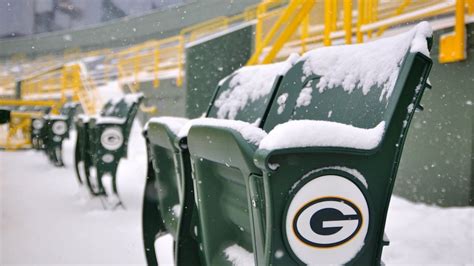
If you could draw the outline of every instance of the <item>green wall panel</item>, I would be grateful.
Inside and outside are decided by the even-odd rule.
[[[440,31],[435,33],[435,45],[432,52],[434,64],[429,78],[434,89],[425,92],[422,101],[425,111],[416,113],[409,132],[396,182],[394,193],[412,200],[445,206],[457,206],[474,205],[473,150],[472,132],[473,126],[474,76],[474,24],[470,24],[467,28],[468,36],[468,44],[467,61],[449,64],[438,64],[438,43],[440,35],[453,29]]]
[[[253,42],[253,26],[249,25],[229,33],[207,41],[196,44],[192,44],[186,48],[186,116],[192,118],[198,117],[207,110],[207,106],[214,92],[219,80],[220,80],[242,66],[246,64],[251,55]]]
[[[154,113],[145,113],[140,110],[137,115],[137,117],[143,125],[152,117],[161,116],[170,116],[185,117],[185,96],[186,92],[184,88],[176,86],[176,79],[164,79],[166,80],[161,80],[159,86],[155,88],[152,81],[148,81],[140,83],[140,90],[145,96],[142,104],[147,107],[155,106],[157,111]]]

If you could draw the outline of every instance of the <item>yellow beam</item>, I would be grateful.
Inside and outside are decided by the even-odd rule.
[[[310,21],[309,16],[306,16],[303,20],[303,21],[301,25],[301,53],[305,53],[307,51],[307,47],[306,42],[307,44],[307,39],[309,36],[309,31]]]
[[[0,105],[11,106],[47,106],[52,107],[58,104],[60,103],[58,101],[42,100],[29,100],[9,99],[0,99]]]
[[[345,36],[345,40],[346,44],[351,44],[352,42],[352,0],[344,0],[344,4],[343,8],[344,12],[344,24]]]
[[[365,17],[364,19],[365,13],[364,11],[365,7],[365,0],[359,0],[358,3],[358,12],[357,27],[357,31],[356,35],[357,43],[362,43],[363,41],[363,34],[361,30],[361,28],[365,21]]]
[[[474,0],[467,0],[467,4],[468,12],[469,15],[474,15]]]
[[[314,0],[305,0],[300,6],[299,12],[292,17],[292,19],[286,28],[285,28],[280,36],[272,47],[268,54],[265,57],[262,62],[264,64],[271,63],[283,46],[293,34],[302,21],[309,13],[314,5],[316,1]]]
[[[326,47],[327,46],[331,45],[331,40],[330,35],[332,30],[333,16],[333,7],[332,7],[334,0],[325,0],[324,3],[324,36],[323,43]]]
[[[160,62],[159,57],[160,57],[160,53],[159,49],[155,49],[153,56],[154,56],[154,72],[153,70],[154,75],[153,86],[154,88],[158,88],[160,82],[158,74],[159,74],[159,66]]]
[[[466,59],[465,44],[466,39],[465,16],[465,0],[456,0],[455,13],[455,28],[453,33],[441,36],[440,41],[440,46],[439,63],[449,63],[461,61]]]
[[[247,63],[247,65],[252,65],[257,63],[260,55],[261,55],[263,48],[267,46],[273,39],[275,34],[279,31],[283,24],[287,22],[290,18],[290,17],[294,12],[299,5],[299,1],[292,0],[282,14],[275,23],[260,45],[256,47],[255,51],[252,56]],[[258,21],[258,23],[263,23],[263,21]]]

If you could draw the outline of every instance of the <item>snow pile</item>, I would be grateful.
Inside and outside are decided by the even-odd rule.
[[[280,114],[284,111],[286,105],[286,101],[288,97],[288,93],[284,93],[277,98],[277,102],[279,106],[277,111],[279,115]]]
[[[359,128],[349,125],[327,121],[301,120],[287,122],[276,126],[260,143],[259,148],[268,150],[285,148],[304,147],[339,147],[369,150],[376,148],[382,139],[385,128],[385,122],[379,123],[376,127],[369,129]]]
[[[141,128],[136,122],[130,135],[129,158],[123,159],[119,168],[117,181],[121,195],[126,205],[126,210],[119,209],[115,211],[103,210],[100,201],[91,199],[87,196],[78,194],[78,187],[73,168],[73,159],[75,140],[75,132],[71,132],[71,138],[64,142],[65,168],[57,168],[50,165],[42,153],[31,151],[0,151],[0,189],[1,225],[0,265],[25,264],[31,265],[100,264],[116,265],[120,264],[145,265],[141,234],[141,211],[147,163],[145,143],[141,135]],[[386,265],[425,265],[440,264],[472,265],[474,261],[474,207],[459,207],[445,208],[410,202],[394,195],[391,200],[387,217],[386,232],[390,240],[390,246],[384,248],[382,258]],[[169,234],[155,241],[160,265],[173,265],[173,239]],[[253,258],[248,251],[236,245],[227,248],[225,254],[233,264],[254,265]]]
[[[312,81],[309,81],[306,85],[301,91],[297,99],[296,103],[296,107],[307,106],[311,103],[312,95],[313,90],[311,86],[312,85]]]
[[[77,102],[66,102],[63,106],[63,108],[73,108],[78,106],[80,104]]]
[[[237,113],[245,107],[249,101],[253,102],[269,94],[274,83],[276,77],[280,75],[284,75],[295,63],[299,57],[297,54],[292,54],[286,61],[273,64],[250,66],[244,67],[236,71],[236,73],[229,82],[229,89],[223,92],[216,100],[214,104],[218,109],[217,117],[223,119],[227,118],[232,120],[236,118]]]
[[[47,114],[49,115],[45,115],[44,118],[47,119],[53,119],[62,120],[66,120],[69,118],[65,115],[55,115]]]
[[[128,94],[123,97],[124,100],[128,107],[135,103],[138,103],[140,99],[144,97],[143,93],[135,93],[131,94]]]
[[[243,248],[236,244],[233,244],[225,249],[224,252],[228,261],[229,261],[235,266],[250,266],[255,265],[253,253],[248,252],[247,250]]]
[[[386,227],[386,231],[387,235],[390,240],[390,246],[383,248],[382,259],[387,265],[459,265],[474,265],[474,207],[452,207],[446,208],[420,203],[414,203],[394,195],[391,200],[387,216]]]
[[[105,116],[94,116],[93,118],[97,119],[96,120],[96,124],[124,124],[126,121],[126,119],[124,118],[115,117]]]
[[[150,123],[156,123],[165,124],[176,136],[184,125],[189,122],[189,119],[185,118],[177,117],[161,116],[163,117],[155,117],[150,119],[145,125],[144,130],[147,130]]]
[[[190,128],[195,125],[214,126],[214,127],[229,128],[234,130],[240,133],[242,137],[250,143],[258,145],[262,139],[266,136],[266,133],[261,129],[251,124],[242,121],[232,120],[219,119],[209,118],[201,118],[192,120],[183,127],[180,131],[178,135],[179,137],[183,137],[187,136]]]
[[[174,216],[179,218],[181,214],[181,205],[177,204],[172,207],[172,211]]]
[[[421,22],[411,30],[407,32],[396,36],[380,39],[375,41],[362,44],[326,47],[318,49],[308,52],[301,57],[300,61],[304,61],[303,70],[306,77],[315,74],[321,77],[316,87],[320,93],[327,89],[331,89],[341,85],[344,90],[350,93],[355,89],[361,89],[365,96],[373,86],[382,87],[380,94],[380,101],[384,98],[388,99],[392,92],[398,76],[400,66],[405,55],[409,50],[411,53],[420,52],[429,56],[429,51],[427,45],[426,38],[432,36],[432,31],[428,22]]]
[[[65,167],[58,168],[51,165],[43,153],[27,150],[12,152],[0,151],[0,206],[1,210],[0,247],[0,265],[117,265],[121,264],[132,265],[145,265],[145,261],[141,233],[141,218],[143,194],[146,177],[147,162],[145,141],[141,135],[141,126],[135,122],[130,137],[130,156],[121,160],[117,174],[117,185],[126,209],[104,210],[99,199],[91,197],[84,187],[79,187],[74,170],[74,152],[76,131],[71,131],[71,137],[63,143]],[[162,256],[173,251],[171,244],[169,247],[161,246],[159,251]]]

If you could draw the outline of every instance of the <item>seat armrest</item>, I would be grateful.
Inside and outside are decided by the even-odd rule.
[[[178,136],[179,131],[190,121],[186,118],[174,117],[156,117],[158,118],[153,118],[148,121],[145,126],[145,129],[147,133],[147,137],[151,144],[161,146],[165,148],[175,150],[175,140]]]
[[[217,125],[210,125],[198,124],[192,126],[190,130],[187,138],[190,152],[193,156],[202,158],[224,164],[229,167],[234,167],[242,169],[248,172],[261,172],[253,163],[253,159],[254,153],[257,148],[257,144],[254,139],[250,139],[243,134],[238,129],[234,128],[225,127]],[[254,129],[260,130],[263,137],[264,132],[257,128]]]

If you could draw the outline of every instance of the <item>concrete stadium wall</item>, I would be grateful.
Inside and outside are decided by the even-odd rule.
[[[252,24],[248,24],[232,29],[227,33],[208,40],[202,40],[189,45],[186,49],[186,76],[184,84],[179,88],[176,84],[175,79],[160,80],[160,86],[154,89],[152,81],[142,82],[139,90],[145,94],[144,105],[148,107],[155,106],[158,110],[154,114],[139,112],[138,117],[143,125],[149,119],[154,116],[173,116],[195,118],[201,116],[207,109],[210,100],[220,80],[245,64],[251,56],[253,41],[253,34],[254,28]]]
[[[254,26],[250,25],[204,42],[193,44],[186,48],[186,117],[195,118],[201,116],[207,109],[210,101],[220,80],[239,68],[245,65],[252,53],[254,40],[253,38]]]
[[[469,24],[467,28],[467,60],[461,62],[449,64],[438,64],[439,46],[439,36],[452,30],[452,28],[436,32],[434,36],[435,43],[431,54],[434,64],[429,77],[433,89],[425,92],[421,104],[425,107],[424,111],[416,114],[409,130],[395,186],[394,193],[402,196],[411,200],[444,206],[459,206],[474,205],[474,182],[473,157],[474,143],[472,139],[473,123],[474,81],[474,24]]]
[[[80,48],[85,51],[94,49],[109,48],[125,46],[142,42],[146,40],[163,38],[178,34],[181,29],[220,16],[227,16],[241,13],[247,6],[259,3],[259,0],[200,0],[183,6],[136,17],[127,17],[119,20],[80,30],[50,33],[37,35],[25,38],[18,38],[3,40],[0,41],[0,59],[8,58],[17,53],[24,53],[30,57],[51,53],[62,53],[65,49],[74,48]]]
[[[143,126],[151,117],[160,116],[170,116],[185,117],[185,108],[186,88],[177,86],[175,79],[167,79],[165,80],[161,80],[159,87],[155,88],[152,81],[142,82],[140,85],[140,90],[145,96],[143,103],[145,107],[156,107],[156,113],[150,113],[138,112],[137,116]]]

